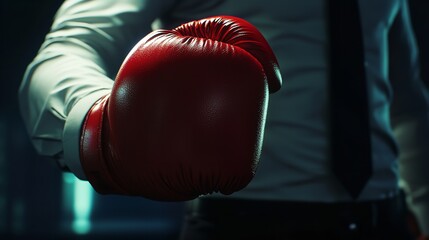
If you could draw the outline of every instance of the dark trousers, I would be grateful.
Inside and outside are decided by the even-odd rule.
[[[292,240],[310,239],[349,240],[408,240],[413,239],[407,229],[405,204],[402,197],[398,196],[387,200],[370,202],[348,203],[315,203],[295,202],[257,201],[226,199],[210,199],[206,198],[195,200],[189,204],[180,239],[185,240],[226,240],[230,239],[239,240],[243,239]]]

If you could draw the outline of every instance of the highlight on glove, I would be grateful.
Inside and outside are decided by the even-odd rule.
[[[104,194],[117,194],[142,196],[153,200],[172,201],[191,200],[201,195],[216,192],[230,194],[243,188],[251,181],[256,171],[261,151],[269,94],[279,90],[282,82],[276,57],[261,33],[251,24],[240,18],[228,16],[217,16],[190,22],[171,30],[156,30],[145,37],[133,48],[124,61],[118,73],[111,93],[96,102],[86,116],[81,135],[81,163],[88,180],[97,192]]]

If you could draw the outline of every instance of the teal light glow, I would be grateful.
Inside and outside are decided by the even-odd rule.
[[[91,230],[91,214],[93,207],[93,190],[90,184],[86,181],[80,180],[70,173],[63,174],[64,194],[64,201],[65,207],[71,211],[72,217],[71,230],[76,234],[81,235],[89,233]]]
[[[74,212],[74,220],[72,226],[73,231],[77,234],[85,234],[89,232],[91,227],[90,217],[93,205],[93,191],[91,186],[88,182],[79,180],[80,179],[75,178],[74,187],[74,202],[73,206]]]

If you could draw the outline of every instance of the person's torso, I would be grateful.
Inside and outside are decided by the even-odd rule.
[[[313,201],[347,201],[351,199],[332,173],[330,164],[328,130],[328,79],[328,36],[326,22],[326,1],[304,0],[300,1],[290,0],[263,1],[253,0],[239,1],[217,0],[183,0],[168,14],[168,18],[161,18],[161,27],[172,28],[188,21],[216,15],[232,15],[244,18],[256,26],[269,42],[278,59],[284,83],[280,91],[270,96],[265,132],[263,151],[255,178],[245,189],[230,196],[240,198]],[[361,195],[361,200],[378,199],[386,197],[397,191],[396,159],[397,151],[389,121],[389,104],[392,94],[388,79],[387,43],[388,39],[388,30],[399,8],[400,0],[361,0],[360,4],[364,41],[367,77],[368,83],[372,136],[373,175]]]

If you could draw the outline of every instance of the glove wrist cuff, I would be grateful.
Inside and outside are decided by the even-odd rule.
[[[105,116],[105,110],[108,104],[109,94],[108,95],[101,97],[90,109],[85,119],[82,129],[80,143],[80,155],[81,165],[89,182],[98,193],[103,194],[124,194],[127,192],[119,186],[114,179],[106,163],[105,151],[102,140],[103,135],[109,129],[104,129],[103,120]]]

